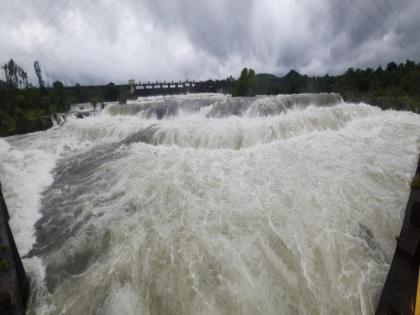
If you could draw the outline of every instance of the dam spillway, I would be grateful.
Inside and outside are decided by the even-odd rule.
[[[0,139],[0,175],[11,216],[11,226],[26,269],[32,280],[29,312],[37,314],[138,314],[208,314],[223,313],[246,314],[311,314],[374,314],[395,248],[395,236],[400,231],[420,146],[420,120],[417,114],[384,110],[365,104],[346,103],[336,94],[260,96],[253,98],[233,98],[219,93],[160,97],[144,97],[125,105],[109,104],[101,113],[82,119],[68,119],[64,124],[42,132]]]

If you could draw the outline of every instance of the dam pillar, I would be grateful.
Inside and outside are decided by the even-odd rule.
[[[0,185],[0,314],[9,314],[11,315],[24,314],[29,293],[29,287],[24,268],[19,254],[8,222],[10,218],[1,189],[1,182]]]

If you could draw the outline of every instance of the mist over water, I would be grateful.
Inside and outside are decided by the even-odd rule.
[[[11,223],[20,253],[25,256],[24,264],[31,278],[32,295],[28,313],[33,314],[373,314],[393,255],[396,237],[400,229],[420,146],[420,116],[406,112],[384,111],[368,105],[344,103],[339,95],[331,94],[313,94],[248,98],[234,98],[218,94],[142,98],[126,105],[110,104],[103,111],[85,119],[69,119],[65,124],[43,132],[0,139],[0,178],[12,218]]]

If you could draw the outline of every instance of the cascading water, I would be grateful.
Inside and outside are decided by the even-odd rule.
[[[297,95],[249,98],[237,98],[216,94],[196,95],[143,98],[125,105],[109,104],[101,113],[82,119],[68,118],[64,124],[43,132],[0,139],[0,177],[12,218],[11,223],[18,246],[31,280],[32,292],[29,314],[373,314],[391,261],[420,147],[420,120],[418,115],[406,112],[384,111],[365,104],[347,104],[336,94]]]

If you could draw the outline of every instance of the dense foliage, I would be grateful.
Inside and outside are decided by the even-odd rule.
[[[240,77],[239,78],[236,82],[231,92],[232,96],[255,96],[257,92],[257,84],[255,70],[251,69],[244,68],[241,73]]]
[[[26,72],[11,59],[8,63],[3,66],[6,81],[0,81],[0,136],[6,136],[16,134],[20,134],[50,128],[52,124],[50,117],[52,114],[69,110],[71,104],[89,102],[93,104],[105,101],[124,101],[129,95],[129,90],[128,86],[118,86],[113,83],[103,86],[82,86],[78,83],[73,87],[65,87],[61,81],[55,81],[51,87],[45,87],[39,63],[35,61],[34,66],[39,85],[38,89],[28,84]]]

